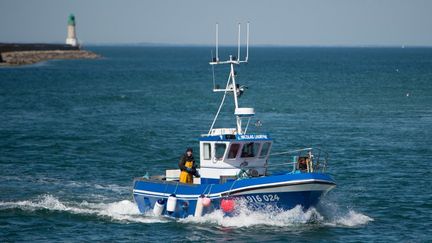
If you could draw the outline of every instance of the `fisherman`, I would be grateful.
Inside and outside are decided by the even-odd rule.
[[[299,157],[298,160],[297,169],[301,171],[302,172],[307,172],[308,170],[307,157]]]
[[[195,161],[193,156],[193,152],[192,148],[187,148],[186,152],[185,153],[180,160],[179,164],[178,164],[181,171],[180,176],[179,182],[193,184],[193,176],[200,177],[197,170],[196,169]]]

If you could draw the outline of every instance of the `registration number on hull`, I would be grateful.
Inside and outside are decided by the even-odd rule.
[[[252,203],[270,202],[276,202],[280,200],[279,196],[276,194],[265,194],[261,195],[252,195],[244,197],[247,198],[245,199]]]

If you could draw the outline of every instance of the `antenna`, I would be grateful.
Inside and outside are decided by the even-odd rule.
[[[240,47],[241,39],[240,41],[241,37],[241,25],[242,24],[238,23],[238,51],[237,60],[241,61],[239,60],[241,59],[240,56]]]
[[[238,23],[238,43],[237,57],[235,56],[231,56],[230,54],[230,60],[222,61],[221,60],[220,62],[218,48],[219,50],[219,35],[218,30],[219,25],[220,24],[216,23],[216,27],[215,46],[216,56],[211,59],[210,65],[227,64],[234,62],[234,64],[246,63],[248,62],[249,54],[249,39],[250,35],[249,34],[249,30],[250,22],[247,22],[246,50],[246,54],[245,59],[242,60],[241,56],[240,58],[241,52],[241,23]]]
[[[216,23],[216,62],[220,61],[219,60],[218,51],[218,23]]]
[[[247,34],[246,49],[246,53],[245,62],[248,62],[248,58],[249,44],[249,24],[251,23],[247,22]]]

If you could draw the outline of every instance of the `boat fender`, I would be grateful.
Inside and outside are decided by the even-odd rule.
[[[175,212],[177,201],[176,195],[175,194],[171,194],[168,198],[167,203],[167,212],[170,213],[171,213]]]
[[[203,212],[203,207],[204,207],[203,203],[204,195],[200,195],[197,200],[196,205],[194,216],[197,217],[201,217]]]
[[[204,207],[209,207],[211,204],[211,199],[209,197],[205,197],[202,199],[202,203]]]
[[[155,216],[159,216],[162,215],[163,210],[164,210],[165,205],[165,201],[166,200],[160,199],[158,200],[157,200],[155,204],[153,209],[153,213]]]
[[[233,198],[225,198],[221,200],[221,209],[226,213],[230,213],[234,211],[235,206],[235,202]]]

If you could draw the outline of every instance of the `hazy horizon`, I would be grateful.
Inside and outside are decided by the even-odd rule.
[[[128,1],[98,0],[89,2],[82,0],[73,1],[59,0],[22,1],[2,0],[0,4],[0,43],[64,43],[66,36],[66,26],[68,14],[74,13],[77,21],[77,36],[84,45],[133,45],[208,46],[214,45],[214,35],[215,23],[219,22],[220,44],[226,46],[235,45],[237,40],[237,23],[251,21],[251,46],[324,47],[427,47],[432,46],[431,16],[432,1],[418,0],[406,2],[401,0],[363,1],[341,0],[319,1],[308,0],[302,1],[273,1],[269,2],[253,1],[229,1],[207,2],[195,0],[181,1]],[[245,25],[243,25],[242,40],[245,41]]]

